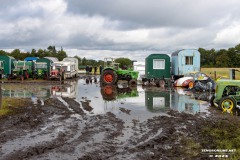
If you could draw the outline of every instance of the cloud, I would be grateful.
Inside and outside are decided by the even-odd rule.
[[[226,47],[231,45],[232,44],[236,44],[240,42],[240,24],[239,20],[237,23],[236,21],[234,22],[225,28],[219,31],[216,36],[214,40],[213,39],[213,43],[216,43],[214,44],[224,46]]]
[[[207,26],[212,23],[219,18],[225,15],[231,8],[231,13],[239,18],[240,14],[237,5],[239,5],[239,1],[235,0],[231,0],[226,3],[222,2],[221,3],[217,0],[213,0],[209,1],[205,0],[194,1],[190,0],[167,0],[169,1],[161,0],[140,0],[133,0],[129,1],[125,0],[103,0],[99,1],[89,0],[83,0],[79,1],[75,0],[69,0],[68,7],[68,12],[79,14],[85,14],[89,16],[99,15],[108,18],[112,20],[117,20],[123,23],[119,26],[123,28],[129,26],[133,28],[139,28],[172,27],[197,28]]]
[[[223,47],[226,48],[234,46],[239,43],[240,3],[238,0],[232,0],[221,2],[217,0],[208,1],[204,0],[195,1],[189,0],[153,0],[149,1],[145,0],[133,0],[129,1],[123,0],[103,0],[99,1],[87,0],[21,0],[16,1],[12,0],[2,0],[0,8],[0,49],[8,49],[17,48],[27,50],[42,48],[47,48],[50,44],[58,47],[62,47],[68,51],[70,55],[73,55],[75,50],[81,57],[97,58],[101,59],[103,55],[123,56],[136,57],[140,59],[150,52],[158,52],[170,53],[177,49],[188,48],[219,48]]]

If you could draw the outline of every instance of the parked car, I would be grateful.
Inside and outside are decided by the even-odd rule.
[[[177,87],[183,87],[190,88],[190,89],[194,87],[195,80],[196,81],[203,80],[207,80],[209,77],[205,74],[201,72],[191,72],[186,74],[185,73],[184,77],[180,78],[176,80],[175,79],[174,86]]]

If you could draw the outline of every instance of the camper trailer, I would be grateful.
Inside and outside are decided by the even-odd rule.
[[[179,79],[177,78],[183,77],[184,74],[191,72],[199,72],[200,70],[200,53],[198,50],[194,49],[182,49],[184,50],[179,50],[172,53],[172,75],[174,80]]]
[[[145,60],[145,75],[142,79],[143,84],[147,83],[146,82],[155,84],[155,85],[159,86],[163,86],[166,84],[170,84],[170,76],[171,78],[170,71],[171,65],[169,56],[165,54],[150,54]]]
[[[77,74],[79,70],[78,67],[78,59],[73,57],[67,57],[63,59],[63,62],[74,62],[75,64],[75,69],[77,72]]]
[[[76,63],[74,62],[58,61],[60,62],[54,62],[52,65],[52,70],[50,74],[50,79],[54,79],[65,80],[67,78],[72,78],[77,77],[77,70],[76,72],[75,67]]]

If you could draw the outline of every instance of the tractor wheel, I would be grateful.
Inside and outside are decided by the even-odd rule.
[[[128,82],[130,86],[137,86],[137,80],[136,79],[132,79]]]
[[[219,103],[219,109],[221,109],[223,111],[231,111],[236,108],[236,102],[234,98],[230,97],[225,97],[221,99]]]
[[[117,81],[117,74],[112,70],[105,70],[102,75],[102,82],[106,84],[115,84]]]
[[[26,77],[28,80],[29,76],[28,71],[26,74]]]
[[[22,75],[21,74],[20,79],[23,81],[24,80],[24,76]]]
[[[117,91],[116,86],[108,85],[104,86],[101,88],[101,93],[104,100],[106,100],[110,101],[116,99],[117,93]]]
[[[44,80],[48,80],[49,78],[47,74],[44,75]]]
[[[191,89],[194,87],[194,84],[191,80],[188,85],[188,88]]]
[[[164,87],[166,83],[164,79],[160,79],[162,80],[159,80],[159,85],[160,87]]]

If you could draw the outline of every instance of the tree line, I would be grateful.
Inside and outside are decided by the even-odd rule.
[[[60,50],[56,50],[56,47],[54,46],[50,46],[46,49],[41,49],[35,50],[37,49],[32,49],[31,52],[25,52],[21,51],[18,49],[14,49],[13,51],[9,52],[2,50],[0,50],[0,55],[6,55],[14,57],[17,60],[23,60],[27,57],[37,57],[41,58],[46,57],[55,57],[60,61],[61,61],[65,58],[68,57],[67,53],[64,51],[62,47],[61,48]],[[84,57],[82,58],[76,55],[77,56],[73,56],[78,59],[79,63],[79,68],[85,68],[85,66],[97,66],[104,65],[104,61],[102,60],[98,60],[88,59]],[[116,59],[116,62],[120,63],[120,67],[123,65],[130,66],[131,64],[131,60],[127,58],[120,58]]]
[[[6,55],[14,57],[17,60],[23,60],[27,57],[37,57],[41,58],[46,57],[55,57],[59,59],[60,61],[64,59],[63,58],[67,57],[67,55],[65,51],[64,51],[62,47],[60,50],[56,50],[55,46],[49,46],[48,48],[43,50],[44,49],[37,49],[39,50],[33,49],[32,48],[31,52],[22,52],[18,49],[15,49],[11,52],[7,52],[3,50],[0,50],[0,55]]]
[[[226,49],[222,49],[218,50],[212,49],[208,50],[203,48],[199,48],[198,51],[200,52],[201,56],[201,67],[210,68],[218,67],[221,68],[236,68],[240,67],[240,44],[239,44],[234,47],[233,47]],[[58,58],[59,61],[63,60],[63,58],[67,57],[67,53],[61,48],[60,50],[56,50],[55,46],[50,46],[46,49],[32,49],[31,52],[22,52],[18,49],[15,49],[11,52],[7,52],[3,50],[0,50],[0,55],[8,55],[13,57],[18,60],[23,60],[27,57],[37,57],[41,58],[46,57],[54,57]],[[104,65],[104,61],[103,60],[99,60],[87,59],[84,57],[82,58],[76,55],[77,56],[73,56],[79,60],[79,68],[84,67],[88,65],[91,66],[97,66]],[[120,67],[124,66],[130,67],[132,66],[132,62],[130,59],[126,58],[118,58],[114,61],[120,63]]]
[[[226,49],[222,49],[218,50],[212,49],[208,50],[201,48],[198,49],[201,55],[201,67],[210,68],[231,68],[236,68],[240,67],[240,44],[239,44],[234,47]]]

